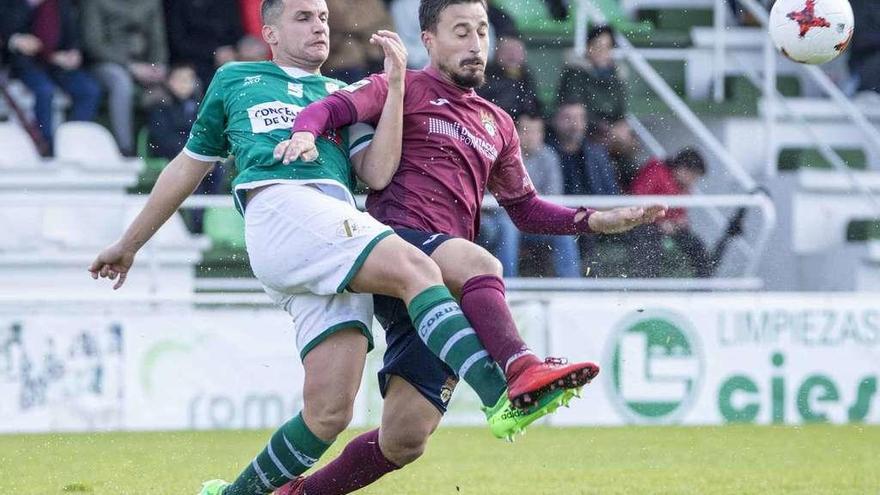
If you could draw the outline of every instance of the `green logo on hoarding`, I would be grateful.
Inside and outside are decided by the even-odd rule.
[[[667,311],[649,311],[634,313],[625,317],[613,332],[606,355],[606,362],[612,364],[608,381],[612,403],[624,416],[637,423],[667,423],[676,422],[689,410],[699,390],[703,374],[703,359],[698,340],[688,321],[680,315]]]

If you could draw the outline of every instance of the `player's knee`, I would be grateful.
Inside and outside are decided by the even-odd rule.
[[[307,415],[309,427],[313,429],[313,433],[321,438],[328,439],[334,438],[348,427],[353,417],[353,401],[348,401],[338,400],[315,405],[310,407],[306,404]]]
[[[401,467],[413,462],[423,455],[426,449],[430,431],[411,430],[404,433],[388,435],[384,439],[380,446],[385,457],[396,465]]]
[[[482,275],[494,275],[500,277],[503,275],[503,268],[501,263],[495,256],[488,252],[480,250],[482,251],[474,257],[471,266],[473,267],[471,277]]]
[[[405,251],[397,262],[403,273],[405,280],[404,286],[415,288],[419,288],[428,285],[433,285],[442,284],[442,275],[440,269],[437,265],[429,256],[414,248],[405,250]]]

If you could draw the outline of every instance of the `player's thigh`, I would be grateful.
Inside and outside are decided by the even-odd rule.
[[[305,371],[303,395],[303,414],[306,422],[315,434],[326,440],[330,440],[347,426],[351,419],[353,405],[363,374],[366,354],[372,348],[373,342],[370,327],[372,322],[373,304],[371,296],[360,294],[342,294],[327,296],[301,294],[288,297],[283,306],[293,318],[297,344]]]
[[[330,295],[344,292],[371,252],[384,238],[393,234],[391,230],[367,214],[359,211],[352,205],[312,186],[296,184],[281,184],[271,186],[257,194],[249,203],[245,212],[245,239],[252,270],[264,287],[283,294],[311,293],[321,295]]]
[[[482,275],[489,275],[502,276],[502,267],[497,258],[481,246],[467,240],[459,238],[453,238],[443,243],[432,253],[431,257],[440,268],[445,285],[456,295],[460,294],[462,286],[471,278]]]
[[[441,412],[414,386],[399,376],[391,376],[386,389],[379,440],[382,451],[391,461],[400,466],[413,462],[424,452],[428,439],[438,426],[442,418]]]
[[[349,284],[352,290],[357,292],[379,294],[403,299],[407,302],[425,288],[442,283],[440,271],[435,262],[427,255],[398,236],[391,235],[378,242]]]

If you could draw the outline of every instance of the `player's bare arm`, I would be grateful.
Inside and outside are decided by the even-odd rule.
[[[198,160],[181,153],[162,171],[144,207],[119,240],[101,251],[88,269],[93,279],[104,278],[116,281],[112,289],[119,289],[124,283],[138,251],[178,209],[183,202],[194,190],[212,168],[214,164]]]
[[[397,33],[381,30],[372,36],[371,43],[381,46],[385,54],[384,67],[388,80],[388,92],[381,116],[371,143],[366,149],[353,157],[352,163],[357,176],[372,190],[383,190],[390,182],[399,165],[402,143],[403,117],[403,107],[407,58],[406,49]]]

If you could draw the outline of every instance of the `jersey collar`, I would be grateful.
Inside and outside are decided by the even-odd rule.
[[[283,71],[290,77],[295,79],[299,79],[304,77],[311,76],[322,75],[319,73],[311,73],[300,68],[296,67],[286,67],[275,63],[276,66]]]

